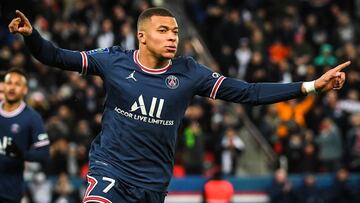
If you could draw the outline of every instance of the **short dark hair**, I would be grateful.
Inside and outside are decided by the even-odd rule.
[[[4,77],[5,80],[5,76],[11,73],[16,73],[23,76],[26,80],[28,79],[27,75],[25,71],[23,69],[14,67],[15,68],[11,68],[5,72]]]
[[[152,7],[154,8],[149,8],[143,11],[138,18],[137,24],[138,30],[139,28],[140,23],[144,21],[145,20],[149,19],[153,16],[164,16],[171,17],[175,18],[175,16],[167,9],[160,7]]]

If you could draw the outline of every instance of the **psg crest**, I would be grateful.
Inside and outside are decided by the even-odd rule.
[[[165,82],[168,88],[172,89],[176,89],[179,85],[179,81],[178,78],[172,75],[168,76],[165,80]]]
[[[18,133],[19,133],[20,129],[20,125],[16,123],[15,123],[11,125],[11,132],[15,134]]]

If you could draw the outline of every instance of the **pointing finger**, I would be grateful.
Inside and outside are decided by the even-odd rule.
[[[340,71],[351,64],[351,61],[348,61],[339,65],[334,68],[336,72]]]
[[[26,17],[21,11],[17,10],[16,11],[16,15],[21,18],[22,21],[27,22],[28,22],[28,19]]]

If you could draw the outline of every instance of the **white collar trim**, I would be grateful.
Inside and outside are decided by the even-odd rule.
[[[171,59],[169,62],[165,67],[158,69],[149,68],[143,65],[139,60],[139,50],[135,50],[133,55],[134,61],[141,69],[143,71],[150,74],[161,74],[165,73],[168,69],[170,69],[172,64]]]
[[[24,101],[21,101],[21,102],[18,108],[10,112],[4,111],[3,108],[4,102],[3,100],[0,104],[0,115],[4,117],[9,118],[14,117],[18,115],[25,109],[26,105]]]

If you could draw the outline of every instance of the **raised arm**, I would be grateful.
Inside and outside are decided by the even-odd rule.
[[[65,70],[76,71],[83,73],[85,68],[88,66],[88,62],[84,52],[72,51],[55,47],[52,43],[42,38],[38,32],[34,29],[32,27],[29,21],[25,15],[21,12],[17,10],[16,12],[16,16],[10,23],[8,27],[10,32],[14,34],[18,33],[24,36],[25,42],[30,51],[34,57],[44,64],[57,67]]]
[[[285,84],[279,83],[248,83],[241,81],[229,78],[225,79],[220,86],[217,98],[222,99],[233,102],[243,103],[258,104],[267,104],[274,103],[295,98],[309,94],[314,93],[321,92],[325,92],[334,89],[341,89],[345,81],[345,73],[341,71],[346,67],[350,65],[349,61],[335,67],[335,68],[329,70],[316,80],[308,82],[298,82]]]

